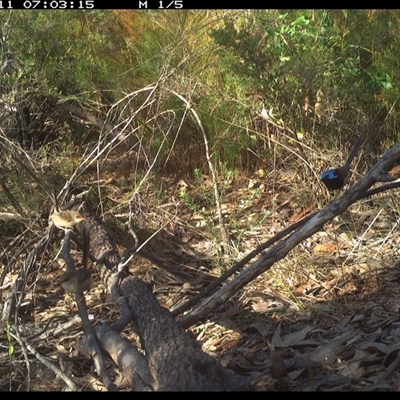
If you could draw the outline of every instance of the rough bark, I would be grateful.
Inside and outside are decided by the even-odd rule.
[[[121,284],[121,292],[128,300],[136,333],[139,335],[149,363],[150,370],[158,385],[157,390],[170,391],[180,390],[185,391],[192,390],[215,391],[242,390],[250,390],[250,379],[235,375],[230,371],[222,367],[219,362],[202,351],[199,345],[174,319],[169,311],[161,307],[155,296],[151,292],[147,284],[134,277],[129,277]]]
[[[216,360],[202,351],[199,345],[175,320],[169,311],[161,307],[158,301],[151,291],[148,285],[139,279],[129,275],[121,283],[120,289],[121,295],[128,299],[131,316],[134,329],[140,338],[150,370],[155,382],[142,378],[145,384],[152,386],[157,390],[167,390],[171,391],[182,390],[250,390],[250,379],[234,375],[232,371],[226,369]],[[105,284],[109,283],[110,273],[116,269],[120,256],[112,239],[102,224],[96,219],[90,215],[90,211],[84,208],[79,211],[85,216],[85,227],[90,236],[90,248],[97,262],[97,268]],[[103,342],[104,336],[99,334],[98,338],[116,362],[121,366],[121,349],[127,352],[127,347],[116,344],[112,346],[109,334],[107,338],[108,342]],[[138,360],[137,355],[130,351],[130,360]],[[128,367],[125,371],[133,371]]]

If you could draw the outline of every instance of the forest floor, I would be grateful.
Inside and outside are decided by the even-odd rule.
[[[398,200],[394,192],[374,201],[357,202],[344,214],[290,252],[288,256],[257,278],[209,316],[207,320],[189,328],[202,344],[203,349],[236,373],[251,376],[262,390],[318,391],[399,390],[400,336],[400,273],[398,258],[397,216],[389,205]],[[275,183],[275,189],[268,186],[268,180],[257,176],[220,178],[222,211],[233,250],[234,260],[222,256],[211,182],[207,176],[197,175],[194,179],[159,177],[158,187],[150,185],[136,197],[134,214],[140,240],[148,239],[161,225],[161,230],[146,244],[145,249],[165,261],[172,268],[166,272],[142,257],[136,257],[129,266],[130,272],[152,284],[154,292],[162,305],[172,310],[190,298],[230,266],[283,229],[310,213],[317,211],[317,206],[302,207],[300,189],[282,176]],[[39,273],[29,293],[34,299],[21,317],[26,328],[64,326],[62,334],[35,343],[36,349],[71,374],[84,390],[104,390],[93,375],[90,359],[73,349],[81,331],[73,299],[54,283],[62,272],[62,265],[55,260]],[[9,357],[4,351],[1,364],[1,390],[25,390],[26,386],[26,361],[15,343],[14,353]],[[111,321],[118,318],[118,310],[96,277],[95,284],[85,297],[94,323],[100,319]],[[30,390],[62,390],[63,382],[39,362],[31,362]],[[118,213],[111,211],[103,216],[107,227],[122,251],[130,241],[113,221]],[[105,197],[116,204],[126,195],[126,182],[109,179]],[[117,372],[115,378],[118,388],[129,389]],[[60,242],[62,234],[58,231],[54,242],[55,248]],[[137,338],[127,328],[126,336],[134,342]],[[186,272],[187,279],[173,272]],[[7,349],[7,341],[2,337],[2,347]]]

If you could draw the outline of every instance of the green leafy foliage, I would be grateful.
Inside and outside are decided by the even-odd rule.
[[[249,161],[247,148],[261,157],[270,157],[272,153],[254,127],[255,115],[262,106],[273,110],[273,122],[297,140],[296,132],[319,147],[342,135],[349,136],[359,134],[354,127],[358,125],[376,127],[385,122],[385,112],[398,96],[398,61],[395,55],[399,52],[398,12],[367,10],[312,10],[202,11],[158,12],[150,11],[106,11],[81,12],[14,11],[0,15],[4,36],[9,38],[3,49],[3,61],[8,51],[13,54],[18,66],[14,71],[3,76],[2,81],[9,89],[2,99],[10,104],[16,101],[30,105],[32,117],[27,134],[32,141],[59,143],[64,131],[70,132],[68,141],[75,144],[91,138],[91,130],[71,120],[60,122],[60,116],[54,114],[54,105],[49,98],[59,102],[74,101],[102,118],[129,92],[161,80],[163,87],[176,91],[191,101],[203,122],[217,164],[231,169],[245,165]],[[162,94],[158,103],[132,120],[139,126],[144,113],[164,113],[162,118],[155,120],[154,126],[136,130],[138,139],[147,142],[149,152],[157,152],[164,140],[165,130],[175,129],[183,118],[178,141],[169,135],[162,159],[168,159],[171,166],[182,163],[181,153],[185,154],[188,170],[201,167],[204,162],[202,138],[181,101],[174,96]],[[121,110],[115,109],[107,116],[127,119],[135,111],[121,102]],[[318,90],[323,94],[321,102],[323,109],[321,117],[314,111]],[[175,148],[176,160],[168,154],[173,144]],[[139,104],[146,95],[137,98]],[[395,132],[395,124],[388,131]]]
[[[376,94],[382,95],[379,100],[392,98],[398,95],[390,92],[396,87],[393,83],[393,76],[385,59],[389,56],[388,50],[400,46],[393,33],[398,30],[394,24],[398,17],[397,13],[386,12],[383,19],[383,12],[357,11],[321,11],[294,10],[286,12],[261,10],[242,14],[225,20],[225,25],[212,31],[212,36],[221,47],[221,64],[225,70],[230,72],[227,88],[233,90],[232,95],[240,96],[245,102],[244,93],[256,93],[267,107],[272,107],[282,115],[286,125],[294,132],[298,131],[312,134],[311,126],[307,124],[304,106],[306,99],[312,104],[316,103],[318,90],[322,90],[323,95],[324,117],[317,129],[321,138],[331,135],[333,129],[340,132],[354,130],[354,121],[363,121],[363,125],[371,124],[376,125],[376,115],[382,107],[382,101],[377,101]],[[376,33],[385,31],[386,42],[380,41]]]

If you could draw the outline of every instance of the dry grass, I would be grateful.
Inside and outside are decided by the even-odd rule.
[[[204,350],[214,355],[225,365],[239,373],[254,375],[262,388],[270,390],[334,389],[339,390],[373,389],[392,390],[397,389],[397,373],[393,372],[383,379],[382,374],[390,367],[383,362],[397,347],[397,318],[399,291],[397,220],[399,214],[397,193],[386,193],[377,198],[355,204],[344,214],[296,248],[286,257],[238,293],[226,304],[211,315],[206,323],[191,328],[203,345]],[[298,181],[298,177],[286,171],[277,172],[274,180],[253,174],[227,174],[218,178],[224,194],[221,199],[225,223],[232,240],[233,258],[225,259],[220,251],[220,240],[212,198],[212,185],[206,175],[180,177],[171,175],[150,178],[135,197],[133,212],[139,238],[144,241],[161,226],[166,226],[146,246],[146,250],[166,261],[172,270],[167,272],[141,258],[136,258],[130,266],[131,272],[151,283],[161,303],[171,308],[189,298],[249,252],[304,215],[318,210],[309,188]],[[19,319],[26,328],[42,328],[50,320],[49,328],[65,324],[75,316],[76,310],[71,298],[53,284],[62,272],[62,266],[54,262],[37,272],[28,286],[30,295]],[[32,343],[43,354],[54,362],[61,363],[86,390],[101,390],[101,386],[90,375],[91,361],[74,349],[80,334],[80,326],[78,322],[63,331],[60,336],[37,340]],[[104,218],[121,250],[130,242],[122,228],[128,212],[121,199],[129,197],[129,184],[136,180],[126,172],[122,181],[117,179],[110,173],[107,185],[101,186],[101,195],[107,206],[104,210]],[[28,388],[26,362],[17,344],[10,360],[7,355],[8,343],[6,336],[1,335],[2,390],[24,390]],[[117,310],[98,280],[86,298],[95,322],[99,319],[113,320],[117,318]],[[62,390],[62,384],[35,360],[31,359],[30,388],[34,390]],[[310,369],[310,364],[293,364],[294,360],[304,354],[315,354],[317,348],[330,354]],[[55,253],[60,241],[55,239],[45,258]],[[353,336],[334,346],[335,340],[353,331]],[[187,273],[188,280],[174,275],[174,270]],[[369,359],[374,368],[366,367],[359,358]],[[18,262],[6,277],[12,281]],[[343,365],[357,377],[351,380]],[[133,340],[137,339],[127,329],[126,335]],[[285,359],[286,371],[278,368]],[[84,185],[94,178],[86,175]],[[126,388],[122,380],[117,379],[121,388]]]

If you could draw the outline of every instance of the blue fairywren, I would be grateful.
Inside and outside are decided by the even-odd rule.
[[[348,181],[350,165],[352,161],[366,140],[366,136],[359,138],[355,143],[351,152],[344,166],[342,166],[335,169],[330,169],[326,171],[321,174],[321,180],[329,190],[338,190],[342,188]]]

